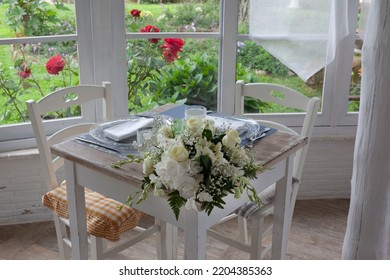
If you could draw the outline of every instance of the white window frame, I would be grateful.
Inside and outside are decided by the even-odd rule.
[[[77,40],[78,47],[80,84],[100,84],[104,81],[110,81],[113,87],[115,116],[119,117],[128,114],[127,101],[127,82],[126,40],[134,38],[165,38],[169,37],[192,38],[211,38],[220,40],[218,91],[218,110],[227,113],[233,112],[234,104],[234,91],[236,78],[236,50],[237,42],[249,39],[247,35],[237,34],[238,20],[239,0],[220,0],[220,31],[203,33],[195,32],[163,32],[156,34],[125,32],[125,12],[123,0],[75,0],[77,34],[56,36],[48,36],[0,39],[0,44]],[[357,120],[357,113],[347,113],[347,106],[355,36],[351,35],[344,40],[336,51],[336,60],[326,67],[322,103],[322,110],[317,119],[315,130],[315,134],[328,135],[355,135]],[[25,148],[35,147],[31,126],[28,122],[19,124],[0,126],[0,152]],[[299,114],[273,114],[265,116],[261,114],[261,118],[280,122],[299,129],[303,116]],[[50,133],[74,122],[78,122],[81,118],[47,121],[46,125]],[[359,0],[348,1],[350,6],[348,15],[349,27],[355,30]],[[97,121],[101,118],[96,114],[99,104],[92,104],[83,109],[83,118],[89,121]]]

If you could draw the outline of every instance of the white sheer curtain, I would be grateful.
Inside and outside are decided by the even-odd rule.
[[[373,259],[389,259],[388,252],[390,221],[390,153],[389,144],[390,132],[389,128],[390,120],[390,81],[389,77],[390,65],[390,1],[378,0],[374,1],[365,1],[361,3],[362,10],[359,27],[361,36],[365,33],[362,54],[362,73],[359,118],[356,136],[354,153],[353,172],[351,182],[351,198],[346,231],[343,245],[342,258],[366,260]]]
[[[372,0],[360,0],[360,14],[358,26],[358,32],[359,36],[363,41],[366,32],[366,28],[368,19],[369,12]]]
[[[251,39],[254,40],[294,72],[305,81],[333,60],[335,55],[335,49],[339,41],[343,39],[348,34],[347,11],[348,1],[342,0],[256,0],[251,0],[250,5],[250,21],[249,26]]]

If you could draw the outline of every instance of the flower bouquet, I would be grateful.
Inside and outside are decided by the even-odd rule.
[[[114,167],[119,167],[125,163],[134,161],[143,162],[143,168],[144,178],[142,182],[142,191],[130,194],[126,203],[132,206],[134,202],[138,204],[147,199],[150,194],[159,196],[167,195],[169,204],[178,220],[180,209],[183,205],[187,210],[192,209],[199,211],[204,211],[209,215],[214,207],[223,208],[225,203],[223,199],[229,194],[234,194],[234,198],[240,198],[245,191],[250,200],[262,204],[255,189],[249,182],[256,177],[256,173],[262,171],[262,165],[254,162],[249,150],[240,145],[241,140],[237,131],[233,129],[216,127],[213,120],[205,118],[201,119],[192,117],[185,121],[177,120],[168,124],[161,122],[145,145],[148,149],[143,154],[141,158],[118,162]]]

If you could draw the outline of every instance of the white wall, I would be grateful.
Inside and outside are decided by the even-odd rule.
[[[334,136],[313,136],[311,140],[303,172],[298,198],[304,199],[327,198],[349,198],[350,196],[353,159],[354,137]]]
[[[48,220],[52,217],[52,213],[42,206],[41,201],[41,197],[48,190],[44,182],[38,154],[36,149],[17,152],[3,153],[0,154],[0,225],[23,223]]]
[[[44,208],[41,204],[41,197],[47,190],[44,182],[38,154],[37,150],[33,149],[18,152],[6,153],[0,154],[0,225],[13,224],[42,221],[51,219],[51,212]],[[354,142],[354,138],[338,136],[322,137],[317,136],[312,139],[303,173],[301,188],[297,199],[333,198],[349,198],[350,192],[350,182],[352,174],[352,162]]]

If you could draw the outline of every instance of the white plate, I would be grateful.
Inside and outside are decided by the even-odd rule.
[[[253,136],[257,134],[260,130],[261,125],[254,120],[246,117],[244,117],[211,112],[207,116],[213,118],[213,117],[217,118],[216,125],[219,126],[223,123],[223,128],[227,129],[232,128],[236,128],[239,133],[242,140],[251,138]]]
[[[142,117],[134,115],[130,115],[127,117],[118,119],[110,121],[106,121],[101,123],[98,123],[92,126],[89,133],[95,139],[109,146],[122,148],[127,149],[133,147],[133,142],[136,141],[136,135],[134,135],[119,141],[116,141],[110,138],[105,136],[105,130],[112,127],[128,123],[129,122],[134,122]],[[153,120],[161,119],[161,117],[157,117]],[[150,127],[153,123],[149,125]]]

